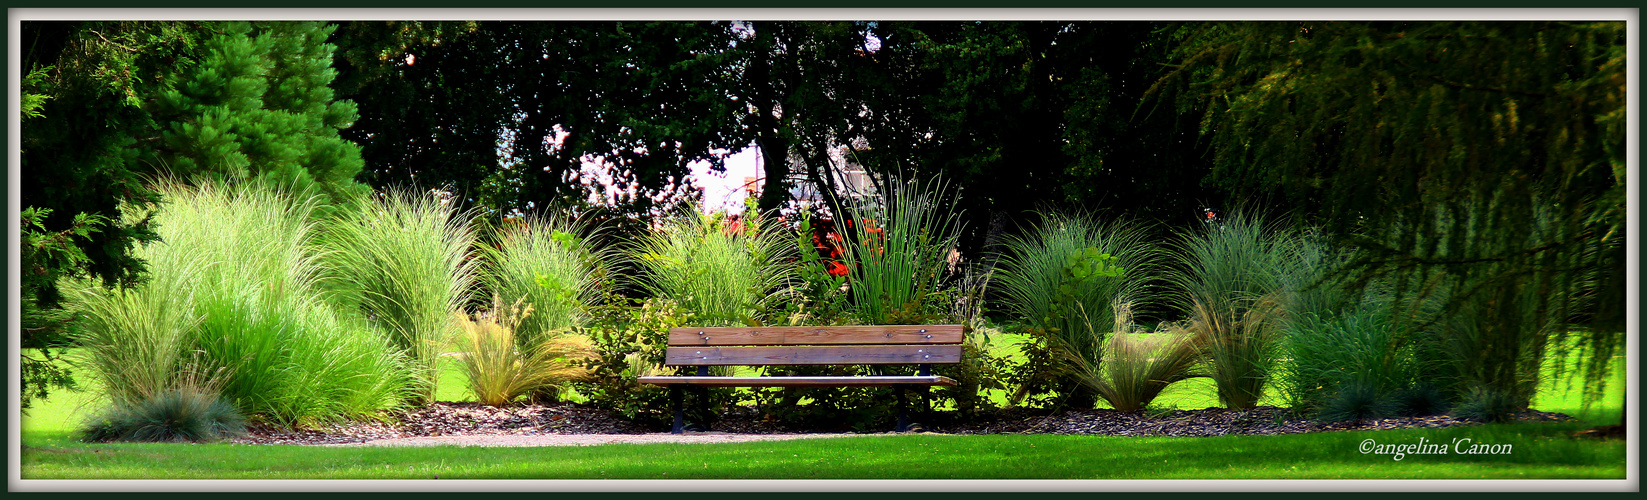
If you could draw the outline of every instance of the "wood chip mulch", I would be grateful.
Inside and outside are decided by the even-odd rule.
[[[1129,413],[1106,409],[1068,410],[1056,412],[1010,409],[959,419],[953,413],[916,414],[917,431],[950,434],[1066,434],[1124,436],[1189,436],[1264,435],[1353,430],[1378,430],[1427,427],[1432,428],[1479,424],[1449,416],[1393,418],[1354,422],[1323,423],[1289,416],[1285,408],[1259,407],[1243,411],[1218,408]],[[439,402],[430,406],[385,417],[383,421],[341,424],[300,431],[287,430],[264,425],[253,425],[245,435],[230,442],[249,444],[340,444],[413,437],[595,434],[652,434],[669,431],[665,424],[641,425],[602,409],[570,403],[493,407],[470,403]],[[798,434],[843,431],[838,428],[811,428],[771,421],[752,408],[736,408],[723,413],[713,426],[713,432],[740,434]],[[1516,417],[1524,421],[1570,421],[1568,415],[1527,410]]]

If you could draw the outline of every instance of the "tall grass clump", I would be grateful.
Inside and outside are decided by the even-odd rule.
[[[85,318],[76,340],[91,352],[91,367],[103,381],[113,406],[137,409],[202,377],[239,411],[281,424],[293,425],[366,416],[395,405],[407,385],[401,359],[388,351],[384,338],[347,312],[337,310],[321,298],[317,278],[322,271],[313,245],[312,199],[298,199],[256,184],[227,189],[210,184],[195,188],[163,183],[158,189],[169,202],[156,215],[162,242],[139,248],[135,253],[150,264],[150,280],[131,289],[106,290],[84,283],[74,287],[70,306]]]
[[[1100,368],[1095,369],[1081,364],[1080,381],[1096,392],[1116,410],[1130,412],[1143,410],[1170,384],[1198,376],[1196,368],[1200,361],[1201,350],[1200,337],[1180,331],[1150,333],[1115,332],[1106,343],[1107,356]]]
[[[1448,405],[1441,388],[1442,370],[1433,369],[1439,364],[1438,344],[1433,337],[1414,329],[1419,319],[1433,317],[1435,307],[1410,302],[1395,308],[1390,283],[1386,280],[1351,288],[1342,279],[1342,269],[1335,267],[1346,261],[1349,254],[1328,249],[1317,232],[1301,232],[1295,241],[1293,265],[1282,277],[1285,294],[1284,355],[1289,361],[1281,367],[1275,384],[1290,407],[1301,413],[1312,413],[1323,421],[1354,421],[1391,416],[1421,416],[1444,412]]]
[[[867,324],[890,324],[906,322],[921,315],[931,294],[937,290],[944,277],[950,254],[955,248],[962,226],[958,213],[950,210],[956,196],[943,181],[894,180],[881,196],[863,199],[846,210],[848,220],[843,234],[851,304],[854,315]]]
[[[202,319],[193,302],[201,269],[214,264],[205,254],[175,251],[164,242],[137,249],[148,264],[151,279],[135,288],[107,290],[88,280],[74,280],[64,287],[66,307],[79,315],[79,328],[71,331],[75,342],[90,353],[85,359],[86,366],[101,381],[107,397],[114,405],[130,405],[152,398],[175,387],[189,361],[193,336]]]
[[[1309,314],[1307,318],[1297,318],[1287,334],[1286,351],[1290,360],[1281,371],[1277,385],[1290,405],[1296,409],[1315,409],[1323,421],[1359,420],[1384,417],[1402,413],[1401,402],[1417,383],[1417,365],[1412,346],[1399,336],[1385,306],[1375,303],[1335,314],[1323,316]]]
[[[525,318],[534,313],[533,308],[521,299],[508,307],[495,295],[491,314],[483,318],[470,319],[466,314],[456,319],[463,334],[462,368],[469,380],[469,388],[480,403],[495,406],[504,405],[523,395],[545,389],[562,388],[569,382],[586,380],[590,375],[583,362],[594,356],[594,346],[586,336],[569,333],[542,332],[533,340],[517,340],[517,331]]]
[[[693,315],[701,326],[741,326],[758,321],[780,296],[776,294],[795,272],[791,257],[794,248],[776,226],[769,227],[762,216],[749,214],[735,223],[721,216],[683,212],[670,217],[658,228],[640,239],[631,252],[644,273],[639,285],[653,296],[673,301],[677,306]]]
[[[484,246],[490,268],[484,278],[491,290],[507,303],[523,300],[534,312],[521,318],[515,332],[525,344],[547,332],[586,325],[587,319],[582,307],[599,299],[601,284],[610,278],[613,253],[609,250],[594,250],[584,236],[588,231],[584,225],[562,216],[527,216],[501,229],[495,246]]]
[[[373,322],[387,332],[397,351],[407,357],[417,381],[416,399],[432,402],[439,370],[437,363],[442,348],[457,334],[454,320],[468,301],[480,261],[472,256],[475,237],[472,229],[474,213],[458,210],[431,194],[392,190],[371,200],[357,200],[356,209],[337,218],[328,228],[327,242],[330,259],[344,283],[353,284],[352,299]]]
[[[1205,345],[1205,361],[1221,402],[1229,408],[1250,408],[1256,405],[1277,361],[1289,294],[1294,291],[1288,285],[1303,282],[1292,274],[1300,273],[1299,234],[1293,231],[1268,225],[1259,216],[1238,212],[1216,223],[1209,223],[1181,235],[1178,251],[1182,260],[1181,267],[1168,277],[1182,292],[1183,306],[1189,316],[1188,329],[1201,337]]]
[[[1128,331],[1132,308],[1140,305],[1143,290],[1162,253],[1148,241],[1139,226],[1118,222],[1100,222],[1087,215],[1045,214],[1040,223],[1022,235],[1009,235],[1002,241],[1005,249],[993,279],[1010,313],[1027,326],[1032,335],[1031,362],[1019,377],[1020,389],[1014,400],[1055,387],[1066,374],[1087,388],[1097,387],[1104,356],[1104,346],[1109,333]]]

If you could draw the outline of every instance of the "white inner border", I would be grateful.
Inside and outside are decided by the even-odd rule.
[[[1639,311],[1639,226],[1638,207],[1639,143],[1639,9],[1256,9],[1126,8],[1104,9],[772,9],[598,9],[580,8],[558,9],[56,9],[8,8],[8,109],[7,236],[9,353],[20,352],[19,307],[20,119],[20,45],[22,20],[429,20],[860,20],[1101,20],[1118,21],[1173,20],[1182,21],[1245,20],[1483,20],[1506,21],[1559,20],[1621,20],[1627,22],[1627,222],[1627,317],[1626,322],[1627,478],[1623,480],[929,480],[467,480],[445,481],[391,480],[20,480],[20,421],[9,420],[8,491],[544,491],[963,491],[994,492],[1023,491],[1387,491],[1541,491],[1639,492],[1639,389],[1638,385]],[[20,415],[20,361],[14,354],[8,359],[7,400],[12,415]]]

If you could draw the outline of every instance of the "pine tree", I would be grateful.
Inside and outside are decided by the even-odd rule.
[[[330,85],[337,72],[330,67],[333,46],[324,42],[334,27],[315,22],[233,23],[221,25],[221,32],[205,41],[198,62],[169,77],[155,104],[155,117],[164,127],[160,135],[165,147],[155,153],[158,163],[180,177],[204,175],[224,180],[268,182],[298,190],[318,190],[336,199],[344,191],[364,188],[351,182],[362,166],[358,146],[339,137],[338,131],[351,125],[357,115],[352,101],[334,101]]]

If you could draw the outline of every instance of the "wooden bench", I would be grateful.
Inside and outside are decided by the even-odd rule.
[[[898,325],[890,326],[765,327],[675,328],[670,330],[665,367],[697,366],[696,375],[638,377],[640,383],[670,387],[674,418],[671,433],[679,434],[684,431],[683,390],[687,387],[758,387],[891,386],[897,388],[899,414],[897,432],[908,431],[908,418],[903,392],[910,387],[955,386],[956,381],[948,377],[931,374],[931,365],[960,363],[964,330],[961,325]],[[834,365],[918,365],[918,375],[822,376],[708,376],[708,366],[741,366]]]

